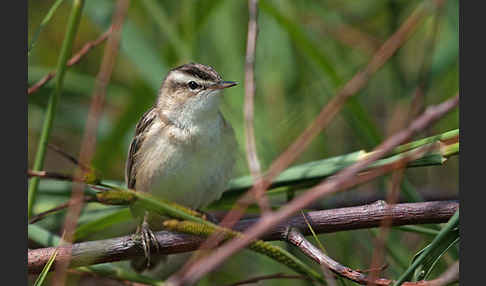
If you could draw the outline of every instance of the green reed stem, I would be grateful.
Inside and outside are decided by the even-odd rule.
[[[57,70],[56,85],[54,90],[49,97],[48,105],[35,159],[33,170],[38,171],[42,170],[49,136],[51,132],[52,127],[58,102],[62,91],[64,76],[67,68],[66,64],[71,54],[74,40],[77,33],[81,17],[84,0],[75,0],[69,17],[68,26],[62,46],[56,70]],[[28,191],[28,217],[31,217],[39,182],[38,176],[31,179]]]

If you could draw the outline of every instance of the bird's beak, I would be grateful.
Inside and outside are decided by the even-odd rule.
[[[210,86],[209,89],[215,89],[215,90],[228,88],[231,87],[232,87],[238,84],[237,82],[229,81],[221,81],[217,83]]]

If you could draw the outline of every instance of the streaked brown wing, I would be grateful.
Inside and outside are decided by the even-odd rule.
[[[145,137],[145,131],[149,129],[157,115],[155,109],[153,107],[146,111],[143,115],[139,122],[137,123],[134,137],[131,143],[129,148],[128,155],[126,163],[125,176],[125,180],[128,188],[134,189],[136,182],[136,171],[134,167],[135,163],[135,155],[139,149],[142,144]]]

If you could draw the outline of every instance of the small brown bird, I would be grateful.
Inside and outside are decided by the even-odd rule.
[[[227,185],[235,164],[237,144],[232,126],[226,121],[219,109],[222,90],[236,85],[236,82],[223,81],[221,77],[212,67],[196,63],[190,63],[175,68],[169,71],[161,86],[156,104],[145,113],[137,124],[135,134],[129,149],[125,177],[128,188],[150,193],[156,197],[195,209],[203,208],[219,198]],[[149,213],[135,205],[131,209],[137,217],[143,217],[143,221],[137,232],[141,234],[147,261],[150,265],[149,241],[157,242],[149,226]]]

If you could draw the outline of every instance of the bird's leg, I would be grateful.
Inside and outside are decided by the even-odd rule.
[[[213,215],[210,213],[204,211],[198,210],[195,211],[200,212],[198,213],[202,214],[202,218],[205,220],[209,221],[215,224],[219,224],[219,222],[217,218]]]
[[[138,235],[140,235],[142,245],[147,263],[147,268],[150,267],[151,258],[150,255],[150,249],[152,245],[154,245],[157,253],[159,250],[159,244],[154,234],[150,228],[148,221],[148,218],[149,214],[146,210],[142,223],[138,227],[136,233]]]

